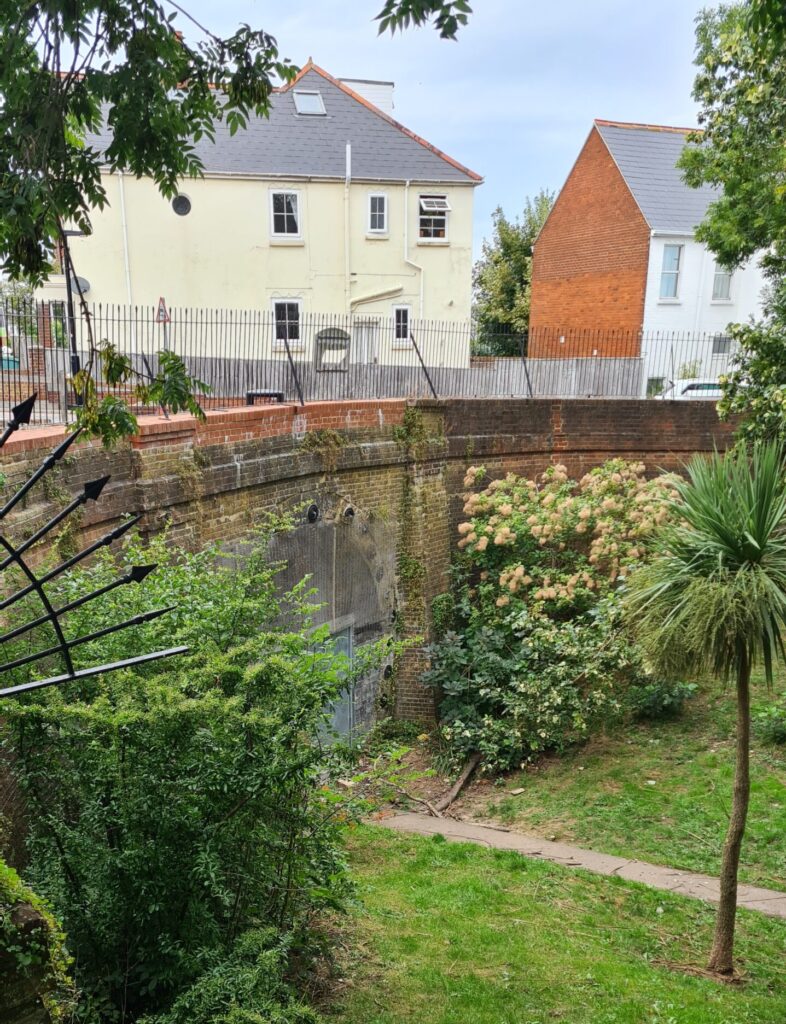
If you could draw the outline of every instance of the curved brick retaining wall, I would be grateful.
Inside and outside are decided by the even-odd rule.
[[[169,525],[172,541],[193,548],[208,541],[241,542],[265,511],[315,503],[321,512],[317,525],[304,522],[275,552],[289,560],[291,581],[310,572],[325,606],[322,618],[338,630],[352,626],[358,640],[395,631],[428,637],[431,599],[446,588],[454,527],[461,505],[462,480],[468,464],[485,464],[492,478],[510,472],[535,475],[553,461],[563,461],[575,475],[617,454],[644,462],[651,470],[679,468],[691,454],[726,446],[731,428],[718,422],[713,404],[639,400],[459,400],[407,402],[388,400],[265,406],[209,412],[202,424],[185,415],[143,418],[138,436],[112,453],[93,442],[75,445],[53,486],[35,489],[29,500],[10,517],[9,532],[18,537],[31,534],[85,481],[111,472],[112,479],[99,504],[86,508],[80,525],[84,540],[96,538],[128,512],[142,512],[142,531],[151,534]],[[400,716],[415,718],[433,714],[431,696],[417,684],[425,659],[421,646],[409,651],[382,700]],[[6,493],[32,470],[63,433],[59,427],[18,432],[3,449],[0,468],[8,478]],[[373,713],[373,696],[364,696],[363,716]]]

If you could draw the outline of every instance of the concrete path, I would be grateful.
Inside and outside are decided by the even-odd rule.
[[[451,841],[477,843],[492,848],[514,851],[526,857],[536,858],[568,867],[584,869],[591,872],[646,884],[654,888],[715,903],[720,899],[718,878],[651,864],[637,860],[602,854],[498,828],[460,820],[440,819],[418,813],[403,813],[374,820],[374,824],[402,832],[429,835],[439,834]],[[742,884],[738,891],[738,906],[775,917],[786,918],[786,893]]]

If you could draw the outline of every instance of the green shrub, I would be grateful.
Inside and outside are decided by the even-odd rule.
[[[411,746],[424,731],[423,723],[401,720],[387,717],[377,721],[373,727],[363,739],[362,748],[363,753],[372,756],[398,746]]]
[[[627,699],[628,706],[635,718],[643,720],[655,720],[673,718],[681,713],[687,700],[694,697],[698,688],[696,684],[691,683],[644,679],[632,686],[628,692]]]
[[[639,654],[620,627],[618,588],[628,569],[645,558],[647,537],[668,515],[673,479],[667,476],[647,481],[643,466],[616,459],[573,482],[562,465],[551,466],[536,482],[510,474],[478,491],[471,490],[486,477],[484,468],[470,468],[465,479],[465,521],[459,525],[458,557],[452,592],[455,597],[452,629],[431,648],[432,667],[425,678],[440,694],[441,734],[456,761],[480,751],[486,772],[518,766],[546,750],[559,750],[586,737],[592,729],[620,714],[623,694],[631,679],[642,674]]]
[[[327,645],[325,630],[309,630],[305,588],[279,598],[275,584],[276,569],[264,561],[265,538],[243,567],[216,564],[215,549],[193,555],[177,554],[160,542],[145,550],[134,539],[123,552],[71,577],[50,591],[57,604],[117,577],[130,565],[158,561],[162,567],[141,587],[113,590],[99,607],[75,611],[69,628],[75,635],[154,606],[173,605],[174,613],[139,629],[101,638],[79,654],[97,664],[159,646],[190,645],[188,656],[101,676],[4,702],[0,737],[28,806],[30,882],[52,903],[65,928],[84,1000],[81,1019],[111,1023],[171,1012],[187,991],[205,991],[202,978],[232,961],[248,983],[247,1020],[307,1021],[304,1015],[273,1016],[275,985],[256,1008],[252,996],[267,986],[264,964],[284,962],[288,949],[306,945],[314,917],[325,908],[338,908],[349,891],[340,844],[340,808],[324,796],[324,735],[330,707],[350,680],[348,664]],[[260,928],[275,939],[258,965],[238,949],[237,936]]]
[[[758,712],[754,717],[754,728],[758,735],[766,742],[779,745],[786,744],[786,699],[782,699]]]
[[[281,935],[272,929],[254,929],[241,936],[228,956],[211,959],[197,982],[178,997],[168,1011],[154,1018],[146,1018],[143,1024],[317,1024],[322,1018],[293,995],[291,985],[285,977],[291,954],[289,937]]]
[[[0,1019],[5,1020],[8,1014],[19,1012],[18,998],[20,985],[25,992],[29,986],[34,995],[38,1010],[50,1024],[69,1024],[76,1004],[76,993],[71,977],[71,961],[66,950],[62,930],[46,904],[23,883],[16,872],[0,858]],[[36,916],[32,927],[29,917],[31,913]],[[27,927],[20,922],[27,920]]]
[[[514,623],[499,621],[452,634],[431,650],[432,664],[425,681],[441,689],[440,733],[457,761],[480,751],[485,771],[498,771],[520,766],[546,750],[559,751],[586,738],[592,729],[617,717],[621,710],[619,698],[627,672],[636,670],[630,649],[620,632],[611,601],[606,601],[594,614],[572,621],[557,623],[546,618],[535,618],[520,614]]]

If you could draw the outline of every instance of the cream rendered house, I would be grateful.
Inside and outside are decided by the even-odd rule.
[[[293,350],[308,355],[320,317],[351,317],[355,353],[362,351],[363,361],[377,361],[382,347],[407,347],[410,333],[421,320],[468,321],[470,316],[474,187],[483,179],[399,124],[392,116],[392,83],[338,80],[309,61],[293,82],[273,95],[270,119],[253,118],[247,129],[231,137],[224,124],[217,127],[215,145],[203,140],[196,146],[205,168],[204,178],[184,181],[181,194],[170,202],[161,197],[152,181],[105,172],[109,207],[93,213],[93,235],[70,239],[77,274],[89,284],[89,302],[153,308],[162,296],[169,307],[263,310],[273,321],[272,354],[287,340]],[[52,280],[44,297],[62,299],[63,278]],[[88,142],[100,149],[108,140],[97,136]]]

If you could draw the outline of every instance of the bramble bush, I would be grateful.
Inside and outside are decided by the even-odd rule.
[[[486,772],[518,767],[547,749],[559,751],[587,736],[591,729],[622,711],[621,695],[630,681],[646,675],[638,652],[620,627],[618,589],[628,570],[646,558],[648,536],[668,518],[674,478],[666,474],[647,481],[643,464],[615,459],[573,481],[563,465],[550,466],[537,482],[511,474],[478,490],[485,476],[484,468],[469,468],[465,480],[465,521],[459,525],[459,551],[453,603],[441,602],[438,609],[443,636],[431,649],[432,665],[426,680],[441,693],[441,735],[456,761],[479,751]]]
[[[72,635],[151,607],[174,605],[173,614],[134,630],[111,635],[76,650],[83,662],[99,663],[162,646],[190,645],[189,655],[70,684],[4,702],[0,737],[27,805],[29,832],[26,879],[51,903],[64,926],[82,996],[78,1019],[90,1024],[172,1024],[179,1021],[299,1024],[316,1018],[293,994],[289,967],[315,947],[314,920],[322,911],[339,907],[349,892],[339,837],[344,810],[324,788],[327,756],[323,742],[331,705],[351,679],[348,661],[332,651],[323,630],[310,630],[307,585],[281,597],[275,589],[276,567],[266,564],[264,535],[243,565],[217,564],[217,548],[194,554],[176,553],[161,539],[148,548],[133,538],[118,556],[109,554],[49,589],[57,605],[111,580],[132,565],[156,561],[161,565],[141,587],[125,586],[108,593],[100,606],[76,611],[69,622]],[[376,655],[372,650],[358,669],[365,670]]]

